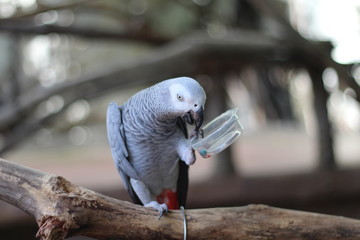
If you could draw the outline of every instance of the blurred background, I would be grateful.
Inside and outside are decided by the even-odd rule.
[[[27,166],[64,177],[74,183],[119,199],[130,200],[113,165],[106,137],[105,115],[108,103],[115,100],[119,105],[136,92],[161,80],[181,76],[189,76],[197,79],[204,88],[208,96],[205,112],[207,122],[229,108],[239,107],[238,115],[245,130],[237,142],[217,157],[206,159],[199,158],[190,169],[190,187],[188,197],[188,208],[239,206],[254,203],[360,218],[360,86],[360,0],[339,1],[335,0],[227,0],[153,0],[101,0],[0,0],[0,157]],[[35,239],[36,223],[31,217],[4,202],[0,202],[0,235],[6,239]]]

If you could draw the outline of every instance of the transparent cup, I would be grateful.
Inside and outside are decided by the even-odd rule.
[[[237,108],[234,109],[230,109],[214,119],[206,125],[205,125],[203,129],[204,133],[204,139],[200,135],[197,140],[194,136],[190,141],[190,146],[200,154],[204,158],[208,158],[215,155],[219,153],[232,144],[241,134],[243,130],[237,115]]]

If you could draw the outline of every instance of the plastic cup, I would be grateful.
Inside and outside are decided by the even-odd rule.
[[[210,122],[203,128],[204,134],[204,139],[200,135],[197,140],[194,136],[190,141],[190,146],[200,154],[204,158],[208,158],[215,155],[219,153],[232,144],[241,134],[243,130],[237,115],[237,108],[233,109],[230,109],[214,119]]]

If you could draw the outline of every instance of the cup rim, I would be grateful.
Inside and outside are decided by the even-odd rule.
[[[212,136],[220,131],[224,131],[224,126],[226,126],[230,124],[230,122],[234,122],[239,121],[237,114],[238,108],[234,108],[228,110],[217,117],[215,118],[207,124],[205,126],[203,129],[205,129],[210,126],[215,122],[222,118],[227,117],[227,119],[223,122],[221,124],[218,128],[213,131],[208,135],[203,138],[199,139],[197,139],[194,137],[190,140],[191,144],[192,147],[197,148],[197,146],[202,145],[203,145],[204,141],[210,140]],[[226,128],[225,131],[217,140],[219,140],[226,132]],[[240,123],[239,124],[239,125],[242,130],[242,127]],[[192,141],[196,140],[195,141],[195,142]]]

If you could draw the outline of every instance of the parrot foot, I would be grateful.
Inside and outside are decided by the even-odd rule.
[[[196,160],[195,151],[193,148],[185,148],[185,149],[181,154],[181,156],[179,153],[181,160],[183,160],[187,165],[191,166],[190,165],[194,164]]]
[[[201,128],[197,130],[194,130],[190,136],[190,138],[193,138],[198,139],[200,135],[202,139],[203,137],[204,139],[204,130]]]
[[[200,134],[201,138],[204,138],[204,131],[201,127],[201,130],[200,128],[197,134],[198,135]],[[197,137],[198,137],[198,136],[197,136]]]
[[[143,206],[146,206],[144,207],[152,208],[158,211],[159,213],[159,219],[165,214],[168,212],[168,208],[166,204],[164,204],[166,203],[160,204],[156,201],[151,201]]]

